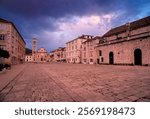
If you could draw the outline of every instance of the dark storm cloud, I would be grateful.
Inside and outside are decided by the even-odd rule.
[[[14,22],[17,26],[17,27],[25,39],[28,45],[29,43],[30,45],[31,40],[34,35],[40,37],[42,37],[38,39],[46,38],[46,36],[40,36],[42,32],[47,30],[48,31],[56,32],[60,30],[58,22],[63,19],[64,20],[68,22],[69,21],[70,22],[72,17],[75,16],[81,17],[85,16],[96,15],[101,15],[108,14],[112,13],[119,14],[116,18],[111,21],[113,26],[121,25],[122,23],[143,17],[150,14],[150,12],[148,12],[144,14],[145,10],[143,9],[146,5],[150,5],[150,1],[148,0],[0,0],[0,17],[5,18],[9,20]],[[54,43],[56,39],[53,37],[51,42]],[[46,40],[43,40],[43,44],[46,43]]]
[[[113,12],[122,11],[124,11],[124,15],[125,17],[129,15],[130,14],[132,18],[132,15],[136,15],[141,12],[140,9],[142,7],[148,3],[150,3],[150,1],[148,0],[1,0],[0,7],[0,14],[8,14],[13,13],[10,15],[19,16],[21,19],[21,17],[27,20],[27,22],[30,21],[37,20],[37,22],[34,22],[37,27],[36,23],[38,23],[40,25],[45,27],[47,23],[47,22],[43,21],[46,23],[45,25],[44,24],[42,20],[47,18],[48,17],[53,18],[51,19],[56,20],[63,17],[72,16],[84,16],[92,14],[99,14],[97,15],[105,14]],[[49,28],[56,28],[56,26],[52,24],[51,25]],[[38,19],[42,18],[41,19],[41,20]]]
[[[1,5],[6,9],[15,13],[19,15],[23,15],[24,17],[33,18],[45,16],[48,16],[56,18],[63,17],[67,15],[82,15],[96,13],[103,13],[109,12],[118,8],[118,5],[116,4],[120,3],[120,0],[2,0],[2,1]]]
[[[1,9],[0,13],[3,14],[7,11],[8,14],[10,12],[16,15],[18,15],[29,19],[27,20],[34,19],[41,17],[49,17],[57,19],[58,18],[65,17],[69,15],[73,15],[82,16],[93,14],[104,14],[120,10],[125,10],[127,15],[128,13],[133,14],[140,12],[139,9],[139,8],[148,3],[150,3],[150,1],[148,0],[1,0],[0,5],[0,7],[3,7],[3,9]]]
[[[42,16],[47,16],[56,17],[54,18],[65,16],[67,14],[72,14],[81,13],[86,11],[87,7],[89,7],[89,3],[88,0],[81,0],[79,3],[78,0],[22,0],[11,0],[13,1],[7,0],[3,0],[2,4],[5,8],[10,10],[18,14],[31,18]]]

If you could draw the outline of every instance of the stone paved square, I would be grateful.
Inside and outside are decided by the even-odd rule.
[[[25,64],[13,66],[11,70],[6,71],[4,74],[0,74],[0,101],[20,102],[24,101],[25,102],[31,101],[33,102],[38,101],[45,102],[43,101],[54,102],[112,102],[120,102],[127,101],[131,102],[142,101],[146,102],[146,101],[150,102],[150,67],[142,66],[131,66],[109,65],[89,65],[79,64],[57,63],[27,63]]]

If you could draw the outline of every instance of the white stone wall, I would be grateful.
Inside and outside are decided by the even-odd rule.
[[[83,40],[83,39],[78,38],[74,40],[67,43],[66,50],[66,59],[68,63],[81,63],[81,47]]]
[[[33,58],[32,55],[26,55],[25,58],[25,62],[33,62]]]

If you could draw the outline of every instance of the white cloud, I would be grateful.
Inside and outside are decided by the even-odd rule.
[[[55,48],[60,47],[65,46],[65,43],[69,41],[74,39],[83,34],[93,35],[95,36],[99,35],[99,36],[103,34],[108,30],[111,28],[112,24],[112,19],[117,16],[113,14],[106,14],[108,15],[103,15],[101,16],[95,15],[79,17],[72,17],[71,19],[67,20],[59,19],[61,20],[57,21],[57,24],[59,28],[55,31],[51,31],[47,30],[42,31],[40,34],[36,35],[37,38],[40,38],[39,42],[41,42],[38,44],[42,44],[38,47],[42,47],[43,46],[47,48],[45,49],[57,49]]]
[[[56,34],[65,34],[63,35],[67,37],[65,38],[69,40],[69,37],[71,41],[73,37],[74,38],[75,38],[83,34],[97,35],[101,35],[107,31],[107,30],[111,28],[111,19],[112,21],[113,17],[117,17],[113,14],[106,14],[108,15],[103,15],[101,16],[95,15],[80,17],[75,17],[71,18],[75,20],[71,20],[72,21],[74,22],[70,22],[70,20],[68,22],[63,21],[63,22],[58,23],[59,25],[59,29],[62,29]]]

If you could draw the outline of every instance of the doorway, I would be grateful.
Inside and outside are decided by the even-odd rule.
[[[97,62],[97,64],[100,64],[100,61],[98,57]]]
[[[141,49],[135,49],[134,52],[134,65],[142,65],[142,53]]]
[[[111,52],[109,54],[109,64],[114,64],[114,54],[115,53]]]

